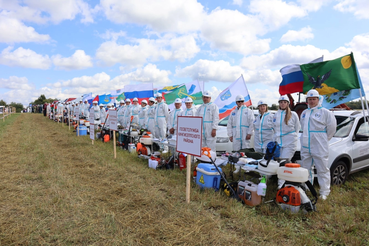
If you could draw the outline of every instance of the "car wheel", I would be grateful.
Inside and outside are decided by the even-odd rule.
[[[331,166],[330,173],[331,171],[331,183],[334,185],[340,185],[344,184],[348,176],[348,169],[346,163],[342,161],[339,161],[337,162]]]

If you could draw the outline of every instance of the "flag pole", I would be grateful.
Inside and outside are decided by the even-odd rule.
[[[365,113],[365,109],[362,97],[362,93],[360,88],[359,93],[360,93],[360,97],[362,108],[364,119],[365,124],[367,122]]]

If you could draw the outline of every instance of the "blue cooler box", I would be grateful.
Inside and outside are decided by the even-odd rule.
[[[87,135],[87,127],[85,126],[80,126],[76,129],[80,132],[78,132],[76,132],[77,137],[78,135],[78,133],[79,133],[79,136]]]
[[[219,190],[220,183],[221,177],[220,172],[219,174],[216,168],[215,168],[213,164],[209,164],[201,163],[197,166],[196,171],[197,169],[196,183],[202,188],[214,188],[215,190]],[[222,172],[222,169],[218,167],[219,171]]]

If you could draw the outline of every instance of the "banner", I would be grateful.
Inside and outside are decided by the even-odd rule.
[[[235,99],[237,95],[241,95],[244,96],[244,103],[247,107],[248,106],[252,105],[251,99],[247,89],[246,84],[242,75],[240,77],[228,87],[220,93],[218,97],[216,98],[214,102],[219,108],[219,119],[221,119],[229,115],[231,112],[236,106],[236,104]]]
[[[351,54],[341,57],[337,59],[328,61],[310,64],[301,65],[300,67],[304,77],[303,92],[306,93],[311,89],[316,89],[320,95],[324,95],[346,90],[356,89],[360,88],[360,84],[358,78],[356,65],[352,52]]]

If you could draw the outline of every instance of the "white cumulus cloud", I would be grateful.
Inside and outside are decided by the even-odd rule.
[[[212,81],[227,82],[234,81],[245,71],[241,67],[237,66],[232,66],[229,62],[222,60],[216,61],[212,61],[200,59],[196,61],[193,65],[188,66],[182,69],[177,69],[175,75],[179,77],[190,77],[193,79],[197,79],[201,81]]]
[[[13,51],[13,47],[9,46],[2,51],[0,55],[0,64],[8,66],[17,67],[31,68],[40,69],[48,69],[51,65],[51,61],[48,55],[42,55],[38,54],[32,50],[20,47]]]
[[[334,6],[334,9],[338,11],[343,12],[353,13],[357,18],[362,19],[369,19],[369,14],[368,16],[369,8],[369,1],[365,0],[339,0],[339,3]]]
[[[56,55],[52,57],[52,60],[54,64],[58,69],[67,70],[75,70],[88,68],[93,66],[92,60],[90,56],[86,55],[84,51],[82,50],[76,50],[74,54],[70,57],[63,57],[60,55]]]
[[[10,89],[25,90],[30,90],[35,88],[29,84],[28,83],[28,79],[25,77],[10,76],[9,79],[0,78],[0,88]]]
[[[309,27],[305,27],[297,31],[293,30],[290,30],[281,37],[280,41],[283,43],[298,41],[305,41],[310,40],[314,38],[314,34],[312,32],[312,28],[308,26]]]
[[[41,43],[46,42],[50,40],[50,36],[45,34],[40,34],[36,32],[34,28],[26,25],[20,21],[14,18],[9,18],[1,14],[0,15],[0,42],[7,43],[30,42],[34,42]]]

